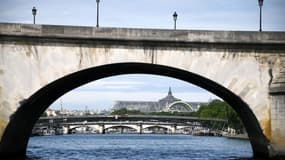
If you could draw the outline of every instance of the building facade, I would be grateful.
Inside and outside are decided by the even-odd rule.
[[[202,104],[207,104],[204,102],[187,102],[180,100],[182,99],[175,98],[172,94],[171,88],[169,86],[169,90],[167,96],[161,99],[156,102],[150,101],[116,101],[112,109],[113,110],[118,110],[124,108],[128,109],[129,110],[138,110],[142,112],[159,112],[163,111],[170,112],[193,112],[197,111]]]

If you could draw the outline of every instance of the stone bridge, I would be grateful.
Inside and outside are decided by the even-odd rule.
[[[152,121],[165,122],[180,123],[201,122],[218,122],[225,123],[229,122],[225,119],[213,118],[204,118],[185,116],[170,116],[150,115],[85,115],[81,116],[68,116],[48,117],[40,117],[38,121],[37,120],[37,124],[47,124],[51,122],[56,123],[60,123],[65,122],[70,123],[83,122],[88,121],[86,122],[90,122],[109,121],[107,122],[113,121],[111,122],[120,121],[130,121],[134,122],[139,121]]]
[[[90,115],[86,116],[76,116],[44,117],[40,117],[35,126],[37,128],[47,126],[56,128],[59,126],[64,126],[66,131],[76,128],[85,127],[89,127],[94,129],[100,133],[104,133],[106,129],[116,127],[126,127],[135,129],[138,133],[142,133],[143,130],[150,127],[158,127],[168,129],[171,133],[175,133],[177,129],[182,129],[184,128],[197,126],[202,127],[209,127],[209,125],[214,124],[220,123],[225,127],[227,126],[228,120],[215,118],[204,118],[180,116],[168,116],[146,115]]]
[[[0,133],[1,137],[0,150],[1,155],[12,155],[25,156],[26,148],[32,128],[39,117],[55,100],[67,92],[86,83],[106,77],[123,74],[141,73],[168,76],[189,82],[204,88],[222,98],[234,108],[242,120],[248,133],[255,157],[285,156],[285,101],[284,96],[285,92],[285,32],[214,31],[166,30],[144,29],[101,28],[70,26],[15,24],[0,23]]]
[[[71,130],[80,127],[88,127],[92,128],[98,132],[99,133],[104,134],[106,130],[111,128],[120,127],[132,128],[133,129],[137,131],[135,132],[140,134],[144,133],[144,130],[152,127],[156,127],[163,128],[174,134],[179,130],[186,128],[198,126],[200,127],[200,125],[194,124],[187,124],[163,122],[88,122],[84,123],[65,123],[61,124],[68,130]]]

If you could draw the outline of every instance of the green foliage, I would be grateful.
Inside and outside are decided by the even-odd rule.
[[[243,129],[243,125],[240,119],[235,111],[234,111],[232,107],[227,104],[227,103],[220,100],[213,100],[207,105],[201,106],[197,112],[197,115],[202,118],[216,118],[227,119],[228,121],[228,126],[237,130],[242,131]]]
[[[230,106],[226,103],[222,101],[218,100],[214,100],[207,105],[201,106],[198,111],[198,113],[199,117],[208,118],[217,118],[226,119],[227,117],[226,113],[228,108],[230,108]]]

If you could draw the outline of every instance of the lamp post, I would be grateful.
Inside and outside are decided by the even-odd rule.
[[[99,4],[100,0],[96,0],[97,4],[97,22],[96,27],[99,27]]]
[[[263,0],[258,0],[259,7],[260,11],[260,15],[259,26],[259,32],[263,31],[262,30],[262,12]]]
[[[35,18],[37,11],[37,10],[34,6],[32,10],[33,20],[33,24],[35,24]]]
[[[178,15],[175,11],[173,15],[174,23],[174,30],[176,30],[176,23]]]

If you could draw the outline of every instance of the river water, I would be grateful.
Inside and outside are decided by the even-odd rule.
[[[252,150],[249,141],[245,140],[230,139],[223,137],[214,137],[183,135],[171,135],[149,134],[144,134],[140,135],[136,134],[107,134],[103,135],[97,134],[72,134],[74,135],[46,136],[31,137],[29,141],[27,153],[28,159],[59,160],[93,160],[91,159],[106,160],[114,159],[117,160],[187,160],[191,159],[204,160],[237,159],[250,159],[252,156]]]

